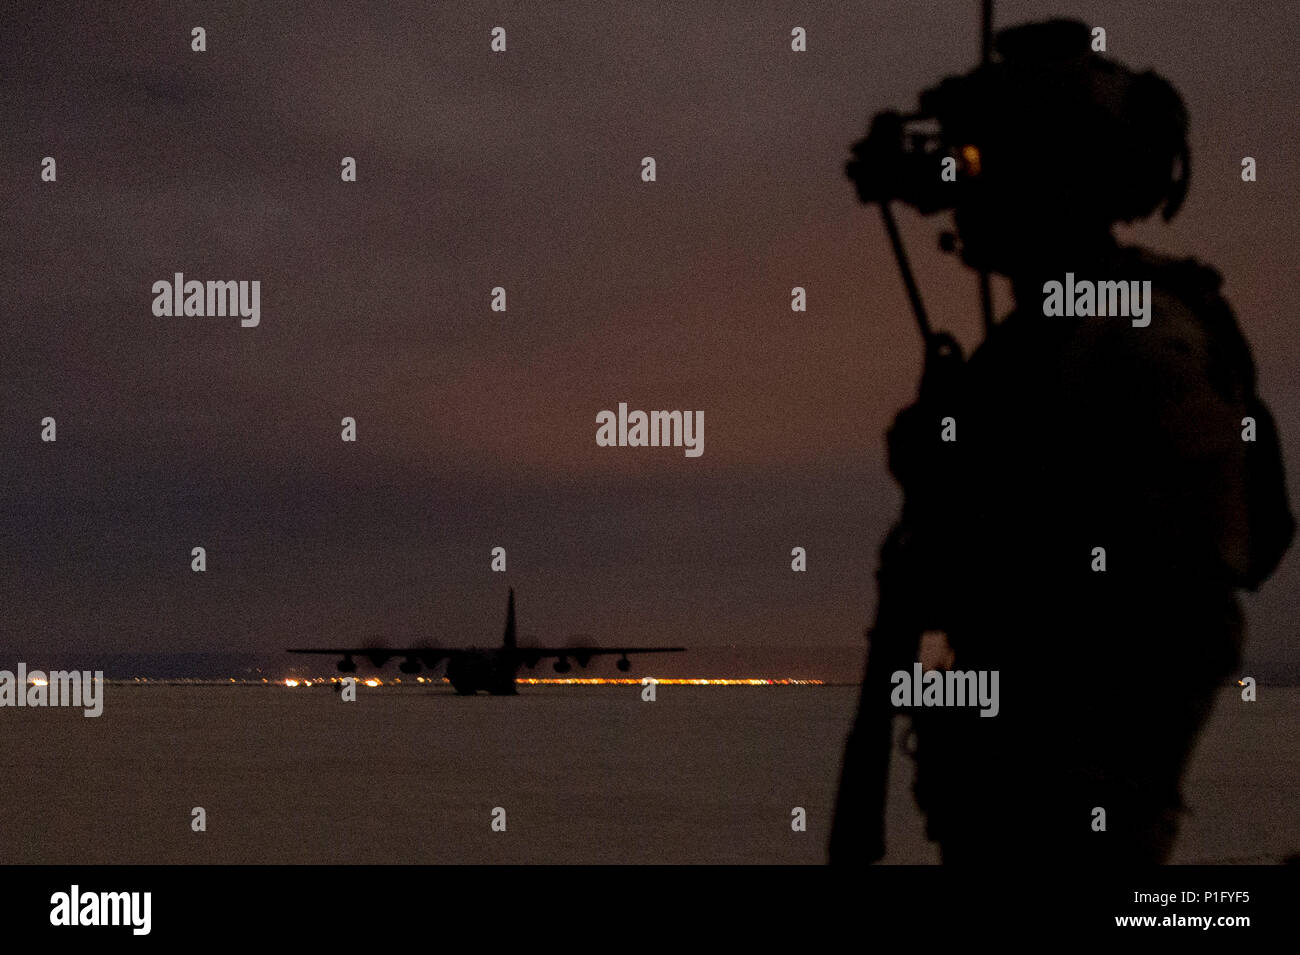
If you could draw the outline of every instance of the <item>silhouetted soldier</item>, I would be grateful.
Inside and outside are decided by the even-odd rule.
[[[929,152],[904,135],[903,117],[880,118],[849,167],[864,202],[899,197],[925,212],[952,207],[964,263],[1010,277],[1017,304],[964,365],[950,355],[890,431],[890,467],[906,491],[904,516],[882,552],[881,599],[858,723],[848,745],[831,851],[832,862],[873,861],[883,853],[878,816],[883,783],[863,753],[881,739],[882,692],[889,693],[888,671],[910,668],[922,630],[946,633],[946,667],[1000,672],[999,715],[981,718],[978,707],[930,706],[908,709],[916,736],[916,797],[946,863],[1165,861],[1175,833],[1182,771],[1218,688],[1238,665],[1243,627],[1235,590],[1258,587],[1290,544],[1293,528],[1273,422],[1257,397],[1251,353],[1219,291],[1219,274],[1200,264],[1116,245],[1111,227],[1153,214],[1174,215],[1187,188],[1186,116],[1176,91],[1153,73],[1136,74],[1093,52],[1083,24],[1056,21],[1003,31],[997,41],[1000,58],[923,94],[920,111],[940,125]],[[1146,324],[1131,300],[1128,316],[1045,315],[1046,283],[1066,283],[1069,272],[1076,282],[1151,282]],[[941,179],[940,161],[956,159],[956,181]]]

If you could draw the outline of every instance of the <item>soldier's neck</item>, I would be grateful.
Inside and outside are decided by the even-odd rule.
[[[1095,280],[1120,280],[1128,277],[1113,273],[1120,265],[1120,248],[1111,235],[1107,232],[1104,238],[1093,238],[1086,242],[1067,242],[1041,248],[1029,262],[1015,272],[1009,275],[1017,307],[1041,307],[1044,284],[1050,281],[1062,282],[1068,272],[1080,279]]]

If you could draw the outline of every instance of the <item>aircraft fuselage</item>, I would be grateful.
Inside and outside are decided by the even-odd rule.
[[[518,667],[518,660],[514,652],[505,649],[462,650],[454,653],[447,660],[446,675],[456,692],[463,695],[471,695],[484,689],[492,695],[513,695],[517,693],[515,678]]]

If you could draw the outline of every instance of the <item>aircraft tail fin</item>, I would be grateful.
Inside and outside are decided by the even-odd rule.
[[[517,645],[516,640],[516,624],[514,594],[513,587],[509,591],[507,616],[505,628],[503,646],[508,649],[515,649]]]

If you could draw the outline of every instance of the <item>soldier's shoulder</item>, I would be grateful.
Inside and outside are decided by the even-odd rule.
[[[1151,282],[1152,321],[1149,327],[1135,330],[1130,340],[1136,344],[1145,343],[1152,352],[1165,354],[1171,361],[1207,372],[1213,385],[1223,391],[1235,391],[1237,381],[1244,381],[1253,388],[1254,369],[1249,347],[1231,307],[1222,294],[1223,276],[1212,267],[1194,258],[1174,258],[1138,248],[1125,249],[1133,271]]]
[[[1193,257],[1173,257],[1139,247],[1122,247],[1121,253],[1131,277],[1151,281],[1153,293],[1167,300],[1174,300],[1195,311],[1229,309],[1222,293],[1223,276],[1211,266]]]

